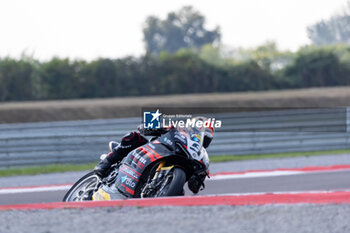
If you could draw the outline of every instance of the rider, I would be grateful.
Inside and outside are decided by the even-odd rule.
[[[156,129],[146,129],[141,126],[138,128],[139,132],[134,131],[127,134],[122,138],[120,143],[112,145],[112,149],[105,159],[101,160],[98,165],[94,169],[95,173],[102,178],[106,176],[108,171],[112,165],[120,162],[128,153],[137,148],[149,142],[147,138],[142,135],[143,134],[147,136],[159,136],[167,132],[167,131],[173,127],[167,128],[168,129],[163,128],[155,130]],[[206,148],[209,146],[213,138],[214,133],[214,129],[211,127],[206,127],[204,130],[204,136],[203,147]],[[201,185],[199,181],[193,177],[191,177],[188,182],[188,186],[190,190],[194,193],[198,193],[199,189],[200,189]],[[201,177],[203,183],[206,176]]]

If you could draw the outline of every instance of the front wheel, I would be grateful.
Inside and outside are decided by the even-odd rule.
[[[94,192],[98,187],[100,183],[100,179],[99,178],[94,172],[90,172],[77,181],[70,189],[66,194],[63,199],[63,202],[74,202],[92,200],[92,196]]]
[[[183,188],[186,181],[186,174],[183,169],[176,167],[165,177],[165,178],[160,188],[156,193],[155,197],[172,196],[178,196],[182,194],[183,192]]]

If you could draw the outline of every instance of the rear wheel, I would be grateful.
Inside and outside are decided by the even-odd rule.
[[[183,188],[186,181],[186,174],[183,169],[175,167],[164,179],[160,188],[156,193],[155,197],[170,196],[178,196],[182,194],[183,192]]]
[[[63,199],[63,202],[77,202],[81,201],[92,200],[92,196],[94,192],[95,189],[97,189],[97,185],[101,182],[99,182],[99,178],[94,172],[90,172],[77,181],[70,189],[66,194]]]

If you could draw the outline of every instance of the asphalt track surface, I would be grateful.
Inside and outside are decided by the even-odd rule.
[[[179,233],[185,232],[200,233],[207,232],[282,233],[306,232],[311,233],[350,233],[350,206],[349,202],[350,180],[350,155],[327,156],[236,162],[213,164],[211,171],[215,173],[238,173],[242,171],[256,171],[263,170],[265,176],[258,172],[240,175],[229,175],[220,180],[220,174],[206,181],[206,189],[201,192],[199,197],[177,199],[188,199],[189,205],[179,206],[170,206],[168,200],[163,200],[163,206],[159,205],[161,199],[154,200],[158,206],[151,205],[146,208],[141,204],[151,200],[147,199],[140,200],[132,199],[124,202],[140,202],[133,206],[123,207],[119,204],[111,205],[112,201],[106,201],[103,208],[67,207],[66,203],[53,203],[61,200],[65,193],[68,186],[62,186],[61,190],[51,191],[28,192],[30,188],[24,192],[19,192],[10,194],[6,188],[15,186],[19,189],[26,189],[25,186],[42,186],[72,183],[86,172],[28,176],[8,177],[0,179],[0,206],[24,203],[49,203],[47,204],[27,204],[41,206],[30,209],[5,209],[0,212],[0,233],[20,233],[35,232],[39,233],[82,232],[90,233],[101,232],[109,233],[120,232],[158,232]],[[198,199],[221,198],[225,196],[232,199],[232,205],[225,201],[218,205],[199,204]],[[343,168],[330,170],[303,171],[303,168],[338,166],[344,164]],[[62,204],[62,208],[48,209],[39,209],[44,205],[54,205]],[[334,202],[331,197],[343,196],[340,202]],[[103,202],[85,202],[80,205],[93,204],[103,204]],[[285,200],[285,195],[293,197],[290,202]],[[240,204],[236,199],[249,199]],[[314,196],[306,201],[302,196]],[[303,201],[295,201],[299,194]],[[317,202],[323,195],[325,202]],[[291,171],[282,174],[286,170],[278,168],[287,168]],[[187,189],[186,195],[192,196]],[[275,169],[277,174],[270,174]],[[282,201],[278,202],[278,195]],[[338,192],[332,191],[343,190]]]
[[[286,192],[321,191],[350,190],[350,170],[340,170],[338,171],[325,171],[300,174],[262,177],[244,178],[238,178],[218,180],[208,180],[205,182],[206,186],[205,190],[201,191],[199,195],[232,194],[259,193]],[[22,204],[31,203],[42,203],[57,202],[61,201],[67,190],[60,190],[58,191],[28,192],[20,193],[0,194],[0,205]],[[189,196],[194,195],[186,188],[185,193]]]

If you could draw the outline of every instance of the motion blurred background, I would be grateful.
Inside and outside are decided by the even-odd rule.
[[[139,117],[143,106],[225,107],[248,108],[257,110],[295,108],[347,107],[350,99],[350,30],[350,3],[344,0],[306,1],[251,0],[245,1],[178,1],[166,2],[158,0],[117,2],[112,0],[42,1],[5,0],[0,2],[0,124],[0,156],[5,159],[1,166],[8,168],[21,165],[46,164],[82,161],[78,159],[67,159],[75,148],[83,148],[85,142],[91,146],[79,152],[81,157],[88,153],[86,162],[93,161],[103,142],[121,135],[140,119],[122,120],[128,117]],[[270,118],[265,115],[240,115],[252,120],[244,122],[234,121],[239,116],[230,116],[230,125],[250,125],[263,116],[261,123],[275,121],[280,128],[286,127],[299,129],[299,137],[295,144],[285,144],[296,135],[287,136],[277,144],[285,146],[266,150],[256,147],[256,140],[269,138],[270,142],[282,136],[251,135],[256,128],[245,128],[248,133],[247,142],[236,141],[243,135],[220,136],[233,139],[215,147],[222,148],[228,145],[246,145],[235,148],[229,147],[221,152],[217,150],[216,155],[228,154],[271,153],[301,151],[313,151],[343,149],[350,149],[347,131],[348,108],[325,112],[326,116],[314,127],[324,126],[326,122],[341,128],[331,145],[325,146],[326,135],[305,136],[305,122],[313,119],[320,111],[283,113],[286,118]],[[75,121],[70,123],[23,124],[23,122],[50,122],[54,121]],[[88,122],[77,122],[76,120],[108,119],[112,120]],[[26,147],[25,153],[14,145],[19,142]],[[271,125],[263,125],[267,131]],[[336,123],[328,119],[339,119]]]
[[[191,93],[238,92],[317,87],[344,86],[350,84],[350,48],[350,3],[343,0],[311,1],[291,1],[283,2],[275,0],[264,1],[252,0],[228,3],[223,1],[216,2],[208,1],[176,1],[170,3],[154,0],[143,2],[131,1],[120,3],[113,1],[44,1],[40,0],[28,1],[13,1],[5,0],[0,3],[1,40],[0,47],[0,101],[56,100],[63,99],[98,98],[122,96],[161,95]]]

